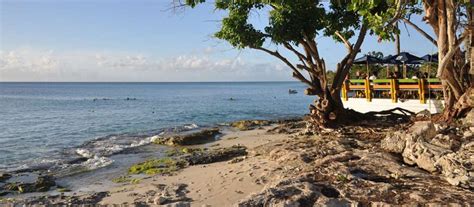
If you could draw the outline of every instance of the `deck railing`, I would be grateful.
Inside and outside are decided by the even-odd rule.
[[[435,91],[441,91],[442,89],[441,80],[434,78],[430,78],[428,79],[377,79],[373,80],[365,79],[356,79],[346,80],[343,85],[342,92],[342,97],[344,101],[348,101],[348,93],[352,91],[359,92],[363,91],[363,95],[364,95],[368,102],[371,102],[375,91],[389,91],[390,96],[393,103],[398,102],[398,98],[402,91],[417,91],[417,95],[421,103],[426,104],[426,97],[427,93]]]

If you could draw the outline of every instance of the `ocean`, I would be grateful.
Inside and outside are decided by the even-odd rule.
[[[243,119],[279,119],[300,116],[308,112],[308,106],[313,99],[303,94],[305,86],[297,82],[217,82],[195,83],[5,83],[0,83],[0,171],[31,169],[60,168],[64,165],[73,163],[79,159],[89,159],[87,168],[91,169],[106,166],[112,162],[110,157],[124,150],[149,144],[152,138],[169,130],[179,131],[217,125]],[[296,89],[299,94],[289,94],[288,89]]]

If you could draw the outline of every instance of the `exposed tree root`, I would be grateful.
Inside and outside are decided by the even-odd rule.
[[[397,107],[392,109],[377,112],[373,111],[365,113],[363,113],[350,109],[346,109],[342,110],[337,113],[337,119],[332,120],[328,119],[322,121],[321,118],[323,118],[319,114],[314,114],[310,116],[308,121],[313,124],[313,130],[319,130],[323,128],[338,128],[344,126],[360,126],[365,125],[370,122],[371,123],[378,123],[378,125],[385,125],[389,126],[391,125],[410,122],[415,113],[405,109]]]

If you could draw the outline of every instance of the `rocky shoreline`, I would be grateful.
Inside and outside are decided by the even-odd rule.
[[[359,126],[348,126],[335,130],[322,130],[317,135],[307,131],[305,122],[300,119],[281,121],[248,120],[231,123],[231,129],[224,131],[215,128],[211,128],[179,136],[174,135],[154,141],[155,144],[162,144],[175,147],[163,159],[146,160],[129,167],[128,173],[115,181],[122,181],[121,186],[112,188],[105,192],[99,192],[83,195],[63,194],[26,198],[16,197],[0,198],[0,204],[53,205],[98,204],[121,204],[143,206],[168,205],[175,206],[225,205],[246,206],[351,206],[355,205],[370,206],[399,205],[450,205],[470,206],[474,205],[474,124],[469,122],[446,125],[433,123],[420,113],[413,123],[405,124],[401,123],[384,126],[371,122],[363,123]],[[0,182],[7,180],[5,176],[1,176]]]

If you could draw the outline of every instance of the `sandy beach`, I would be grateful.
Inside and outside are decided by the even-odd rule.
[[[224,147],[229,147],[235,145],[242,145],[247,147],[251,153],[247,156],[243,157],[241,162],[234,163],[222,162],[193,166],[184,169],[172,176],[155,176],[142,180],[140,184],[132,185],[129,184],[110,190],[111,195],[100,202],[100,204],[113,204],[143,202],[148,203],[146,199],[151,199],[151,203],[154,203],[153,198],[144,197],[148,192],[156,190],[158,185],[163,185],[170,186],[178,184],[186,184],[186,197],[192,200],[192,206],[199,206],[205,205],[218,206],[224,206],[235,203],[250,194],[261,191],[264,185],[262,178],[269,178],[269,173],[279,166],[278,162],[269,160],[261,156],[255,156],[254,149],[259,146],[270,143],[288,139],[289,135],[280,134],[274,135],[265,133],[271,127],[266,127],[262,129],[247,131],[229,131],[219,140],[215,142],[211,148]]]

